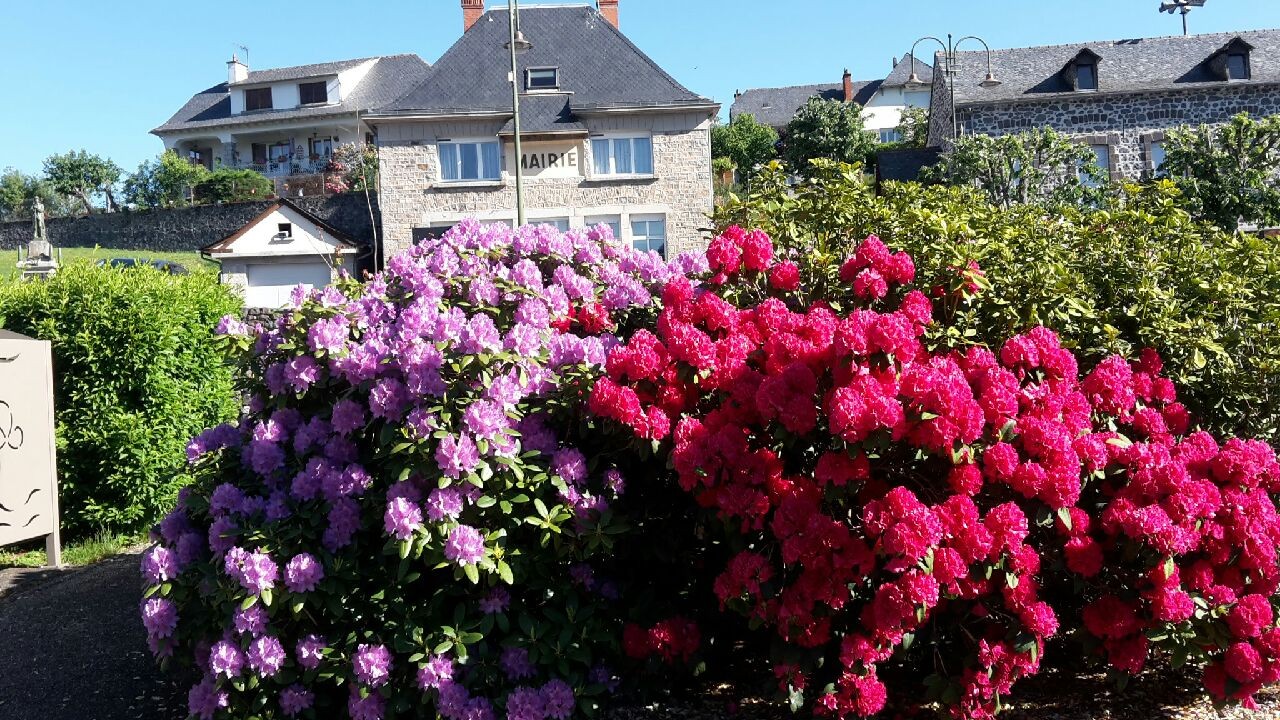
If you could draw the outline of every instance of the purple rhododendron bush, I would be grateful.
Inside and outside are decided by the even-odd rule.
[[[700,255],[668,265],[655,253],[640,253],[609,239],[607,229],[564,235],[549,227],[512,229],[467,222],[435,244],[400,253],[374,280],[294,295],[296,306],[273,329],[251,329],[229,317],[220,328],[238,362],[249,407],[236,424],[215,427],[196,438],[187,451],[198,479],[156,530],[157,545],[142,560],[147,588],[141,610],[153,650],[164,662],[193,667],[200,677],[189,694],[190,713],[199,718],[291,717],[358,718],[441,716],[454,720],[569,718],[617,685],[606,650],[617,645],[619,591],[607,567],[613,539],[622,529],[609,507],[626,488],[623,473],[578,449],[573,438],[584,395],[622,331],[651,322],[658,308],[653,292],[674,275],[706,268]]]
[[[1250,703],[1259,688],[1280,681],[1280,636],[1275,609],[1280,578],[1280,464],[1266,443],[1197,433],[1155,351],[1083,368],[1049,328],[1034,328],[995,348],[927,345],[936,305],[981,302],[982,269],[970,265],[917,285],[913,258],[869,237],[842,266],[815,269],[798,257],[778,257],[767,235],[730,228],[701,255],[668,263],[613,242],[604,228],[584,233],[466,223],[436,242],[400,254],[374,280],[304,294],[274,329],[251,329],[228,319],[222,329],[243,378],[249,408],[236,423],[202,433],[188,449],[198,481],[154,532],[157,543],[143,558],[143,619],[157,657],[191,669],[190,711],[195,718],[409,718],[557,720],[595,712],[623,679],[658,690],[708,669],[751,693],[766,685],[796,709],[826,717],[992,717],[1024,678],[1057,660],[1087,659],[1126,679],[1161,661],[1198,673],[1214,701]]]

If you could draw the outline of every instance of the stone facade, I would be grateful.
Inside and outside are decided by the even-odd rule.
[[[1083,93],[1068,96],[1056,95],[1052,99],[980,104],[958,105],[957,122],[962,135],[983,134],[999,136],[1046,126],[1090,144],[1108,146],[1112,178],[1135,180],[1150,177],[1153,171],[1152,146],[1163,141],[1165,132],[1178,127],[1222,123],[1241,111],[1260,116],[1280,113],[1280,86],[1236,85],[1221,88],[1108,95]]]
[[[638,113],[585,116],[579,119],[591,134],[640,134],[652,136],[653,176],[621,178],[593,177],[592,145],[588,137],[554,139],[533,135],[523,138],[526,154],[539,148],[576,153],[576,168],[571,175],[564,168],[525,176],[524,191],[527,220],[569,217],[570,227],[585,227],[587,219],[602,216],[619,217],[625,238],[630,218],[637,216],[660,216],[666,219],[666,250],[668,257],[704,246],[713,200],[710,158],[710,117],[708,112]],[[437,142],[445,140],[496,138],[503,121],[433,122],[388,119],[377,123],[380,164],[380,202],[387,255],[411,245],[415,228],[445,227],[470,216],[485,221],[514,221],[516,203],[511,138],[503,137],[504,156],[500,181],[476,183],[442,183]]]

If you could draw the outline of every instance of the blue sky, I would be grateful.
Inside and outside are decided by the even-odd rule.
[[[411,51],[433,63],[461,32],[461,15],[458,0],[317,0],[285,4],[244,0],[186,0],[4,2],[0,18],[6,30],[0,49],[0,165],[37,173],[47,155],[81,147],[110,157],[128,171],[163,148],[147,131],[163,123],[192,94],[225,79],[225,63],[237,45],[248,45],[250,67],[265,68]],[[632,0],[620,0],[622,30],[688,88],[722,102],[726,113],[735,89],[837,81],[847,66],[858,80],[885,76],[893,57],[904,55],[919,35],[979,34],[997,48],[1181,33],[1178,18],[1157,13],[1158,0]],[[1280,0],[1212,0],[1191,15],[1192,33],[1280,27]]]

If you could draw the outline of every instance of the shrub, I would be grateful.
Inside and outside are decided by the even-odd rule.
[[[271,329],[253,331],[231,318],[220,327],[241,370],[250,408],[237,422],[204,432],[188,449],[198,481],[157,529],[158,544],[143,557],[147,589],[142,611],[154,652],[200,670],[189,707],[197,718],[291,716],[377,718],[420,713],[424,704],[447,718],[567,718],[579,707],[590,710],[617,681],[609,666],[620,615],[618,581],[628,574],[610,567],[612,548],[626,526],[610,507],[624,490],[624,479],[581,416],[581,399],[599,373],[607,349],[637,325],[651,326],[656,307],[650,289],[685,269],[610,241],[607,229],[563,235],[548,226],[512,229],[466,221],[432,246],[418,246],[390,260],[387,271],[363,286],[351,283],[295,297],[299,305]]]
[[[1154,654],[1203,668],[1205,686],[1216,701],[1243,700],[1280,678],[1280,633],[1274,613],[1280,542],[1280,464],[1265,442],[1232,440],[1221,445],[1205,432],[1189,433],[1188,416],[1154,351],[1133,362],[1111,355],[1081,379],[1076,358],[1043,326],[1012,338],[996,352],[982,348],[929,351],[922,341],[939,307],[911,284],[917,271],[912,258],[869,237],[837,268],[838,283],[815,293],[803,283],[791,252],[778,257],[768,236],[734,227],[712,241],[707,255],[713,275],[706,290],[678,277],[667,284],[654,332],[640,330],[608,356],[608,376],[595,384],[588,406],[596,413],[625,425],[643,445],[671,437],[670,458],[679,487],[703,508],[708,547],[721,542],[737,554],[719,568],[713,587],[721,606],[771,630],[780,642],[774,673],[796,709],[807,703],[819,716],[872,717],[890,705],[911,715],[921,704],[940,703],[955,718],[991,718],[1019,679],[1038,671],[1049,637],[1070,634],[1117,673],[1137,675]]]
[[[1007,338],[1041,324],[1052,327],[1088,366],[1115,352],[1131,356],[1146,346],[1159,351],[1197,421],[1213,432],[1273,439],[1280,427],[1280,333],[1272,319],[1280,315],[1280,247],[1263,239],[1227,233],[1191,220],[1176,189],[1168,183],[1126,188],[1113,204],[1104,208],[1051,210],[1027,205],[996,209],[971,189],[885,183],[880,197],[864,183],[857,168],[819,162],[815,180],[791,187],[778,166],[755,177],[749,198],[735,198],[716,209],[715,225],[721,229],[735,224],[764,229],[783,251],[795,253],[805,285],[817,298],[835,290],[839,265],[865,236],[874,232],[894,249],[907,251],[917,260],[919,276],[931,293],[954,289],[971,281],[991,291],[980,296],[947,294],[939,321],[925,334],[928,347],[1000,346]]]
[[[0,283],[0,314],[7,329],[52,342],[60,499],[64,532],[74,535],[135,530],[146,526],[172,507],[178,487],[184,484],[183,449],[192,435],[235,414],[229,369],[224,366],[211,329],[219,317],[238,308],[238,303],[210,272],[177,277],[148,269],[109,269],[78,263],[67,265],[48,281]]]
[[[998,136],[978,134],[957,138],[936,165],[921,170],[921,177],[926,180],[978,188],[990,203],[1006,208],[1016,203],[1038,203],[1052,206],[1094,204],[1102,197],[1102,185],[1108,180],[1090,147],[1046,127],[1020,133]]]
[[[271,180],[255,170],[246,168],[238,169],[223,167],[209,172],[194,188],[195,201],[200,204],[215,204],[262,200],[272,197],[274,193],[274,186]]]

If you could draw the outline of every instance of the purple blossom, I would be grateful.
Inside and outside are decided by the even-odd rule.
[[[343,399],[334,404],[331,419],[332,425],[334,430],[345,435],[350,433],[362,427],[365,421],[365,411],[362,405],[350,399]]]
[[[523,356],[534,356],[540,352],[544,343],[543,331],[529,324],[523,323],[517,323],[512,327],[507,336],[504,343],[505,348]]]
[[[546,700],[539,690],[526,687],[519,687],[509,694],[507,700],[507,712],[508,720],[544,720],[547,716]]]
[[[544,329],[550,326],[550,314],[546,304],[537,299],[531,298],[521,302],[516,311],[515,318],[517,322],[537,329]]]
[[[451,478],[460,479],[475,468],[480,460],[479,454],[475,444],[466,433],[455,436],[445,436],[438,445],[435,454],[436,461],[442,473]]]
[[[262,677],[272,677],[282,668],[286,657],[286,652],[278,639],[267,635],[263,635],[253,640],[250,645],[247,654],[249,666]]]
[[[497,305],[499,298],[499,290],[489,277],[476,277],[470,284],[467,297],[471,304],[481,306],[488,306]]]
[[[141,561],[141,571],[148,585],[153,585],[169,581],[176,578],[180,570],[177,558],[173,552],[163,545],[156,545],[143,554]]]
[[[454,675],[454,662],[446,655],[432,655],[426,664],[417,672],[417,680],[419,688],[423,690],[440,688],[442,684],[452,680]]]
[[[505,611],[509,604],[510,600],[510,594],[505,588],[499,587],[494,587],[486,597],[480,600],[479,604],[479,608],[483,613],[490,614],[496,614]]]
[[[570,569],[570,575],[573,580],[587,590],[591,590],[595,584],[594,570],[588,564],[575,564]]]
[[[178,619],[177,607],[168,599],[154,597],[141,602],[141,612],[143,624],[149,635],[155,638],[164,638],[172,636],[177,627]]]
[[[214,332],[219,336],[234,335],[247,335],[250,327],[234,315],[224,315],[219,321]]]
[[[682,273],[688,275],[701,275],[709,272],[710,268],[705,253],[697,252],[681,252],[673,262],[673,271],[677,273]]]
[[[549,353],[548,365],[552,368],[558,368],[568,365],[575,365],[582,364],[586,358],[586,349],[583,344],[583,339],[569,334],[560,334],[553,337],[549,345]]]
[[[552,458],[552,467],[555,473],[569,484],[579,484],[587,478],[588,471],[586,459],[582,452],[574,448],[566,448],[556,452]]]
[[[459,525],[450,532],[444,548],[445,558],[461,566],[472,565],[477,563],[484,557],[485,551],[484,539],[481,533],[476,529],[466,525]]]
[[[307,333],[308,344],[312,351],[319,352],[336,352],[345,348],[348,337],[348,319],[344,316],[340,315],[333,318],[319,320],[312,324]]]
[[[594,284],[590,279],[579,276],[569,264],[558,266],[553,273],[553,281],[562,288],[570,299],[582,299],[594,296]]]
[[[423,407],[414,407],[409,413],[406,419],[406,424],[415,438],[424,439],[430,436],[437,427],[438,417],[435,413]]]
[[[513,370],[512,372],[496,377],[485,391],[485,397],[505,407],[513,407],[523,398],[525,394],[520,381]]]
[[[358,688],[352,685],[348,705],[348,711],[352,720],[382,720],[385,713],[385,701],[379,693],[370,693],[366,695]]]
[[[353,658],[353,664],[354,672],[358,680],[367,686],[375,688],[381,686],[387,682],[392,664],[392,657],[390,651],[383,645],[360,644]]]
[[[463,712],[462,720],[495,720],[495,716],[490,701],[484,698],[472,698],[467,704]]]
[[[392,378],[384,378],[376,383],[370,393],[370,409],[373,416],[385,418],[392,421],[400,419],[403,415],[409,403],[410,398],[407,390],[401,382]]]
[[[573,689],[563,680],[557,678],[549,681],[543,686],[541,691],[545,701],[546,716],[557,720],[568,720],[572,715],[575,708],[575,701]]]
[[[384,530],[390,535],[400,540],[407,540],[412,537],[415,531],[421,527],[423,518],[422,510],[415,502],[403,497],[396,497],[388,502],[384,516]]]
[[[226,691],[217,689],[213,678],[206,677],[190,689],[188,696],[188,708],[190,714],[204,720],[211,720],[219,710],[229,706],[229,696]]]
[[[293,717],[313,706],[314,694],[300,685],[295,684],[281,691],[280,702],[281,709],[286,716]]]
[[[625,490],[625,479],[621,472],[615,468],[611,468],[604,473],[604,479],[606,488],[616,497],[622,496]]]
[[[511,278],[513,282],[530,290],[537,292],[543,291],[543,276],[536,263],[526,257],[511,267]]]
[[[284,450],[276,443],[268,440],[255,440],[250,443],[249,449],[251,456],[251,465],[253,470],[260,475],[267,477],[276,470],[283,467],[285,456]]]
[[[303,455],[316,446],[322,446],[324,441],[333,429],[330,423],[319,417],[314,417],[297,431],[294,437],[293,446],[296,454]]]
[[[318,635],[310,634],[299,641],[296,647],[296,658],[299,665],[306,669],[315,669],[320,665],[322,658],[322,651],[327,648],[327,642]]]
[[[501,349],[502,345],[501,335],[491,317],[486,314],[477,313],[470,318],[462,332],[458,348],[462,353],[475,354],[494,352]]]
[[[237,487],[229,483],[222,483],[216,487],[210,496],[209,505],[210,514],[216,517],[233,512],[240,512],[245,501],[245,494]]]
[[[469,431],[474,434],[477,438],[490,439],[503,430],[508,428],[510,424],[501,406],[488,400],[478,400],[469,405],[464,413],[464,421]]]
[[[460,307],[451,307],[445,312],[441,314],[430,339],[435,342],[457,342],[461,336],[467,320],[465,312]]]
[[[557,449],[557,439],[555,433],[546,423],[542,414],[528,415],[520,421],[517,428],[521,435],[521,443],[525,452],[532,451],[547,455],[554,453]]]
[[[238,608],[233,615],[233,625],[237,633],[248,634],[254,638],[264,633],[269,621],[268,613],[260,604],[256,604],[247,609]]]
[[[239,647],[228,641],[224,640],[216,643],[211,647],[209,658],[209,666],[214,675],[222,675],[228,678],[234,678],[241,674],[244,663],[244,656]]]
[[[234,545],[238,528],[235,522],[229,517],[214,518],[208,532],[208,541],[210,549],[216,553],[224,553]]]
[[[235,575],[244,589],[251,594],[258,595],[263,591],[273,588],[279,573],[279,569],[268,553],[259,550],[251,553],[245,558]]]
[[[320,367],[311,356],[303,355],[292,358],[284,368],[284,378],[294,390],[300,393],[305,391],[318,380]]]
[[[440,684],[437,706],[438,711],[441,715],[449,720],[466,720],[465,713],[471,699],[469,693],[461,683],[450,681],[445,681]]]
[[[338,498],[330,502],[332,506],[327,516],[329,526],[323,534],[322,542],[325,548],[331,552],[335,552],[349,544],[356,531],[360,529],[360,508],[358,503],[350,498]]]
[[[518,647],[506,647],[500,657],[500,664],[508,679],[517,680],[531,677],[535,674],[535,669],[529,658],[527,649]]]
[[[445,488],[437,488],[431,492],[426,503],[427,517],[435,523],[446,519],[456,519],[461,513],[463,509],[463,495],[455,486]]]
[[[372,478],[362,466],[357,464],[347,465],[341,472],[335,471],[324,474],[321,479],[321,490],[326,498],[331,500],[343,497],[361,497],[372,484]]]
[[[180,537],[177,543],[177,557],[180,566],[185,566],[203,559],[206,551],[206,538],[197,532],[190,532]]]
[[[322,565],[313,555],[304,552],[296,555],[287,563],[285,570],[285,585],[289,591],[297,593],[309,592],[315,589],[324,576],[324,571]]]
[[[569,299],[563,288],[554,285],[546,288],[542,296],[553,317],[563,317],[568,314],[570,307]]]

